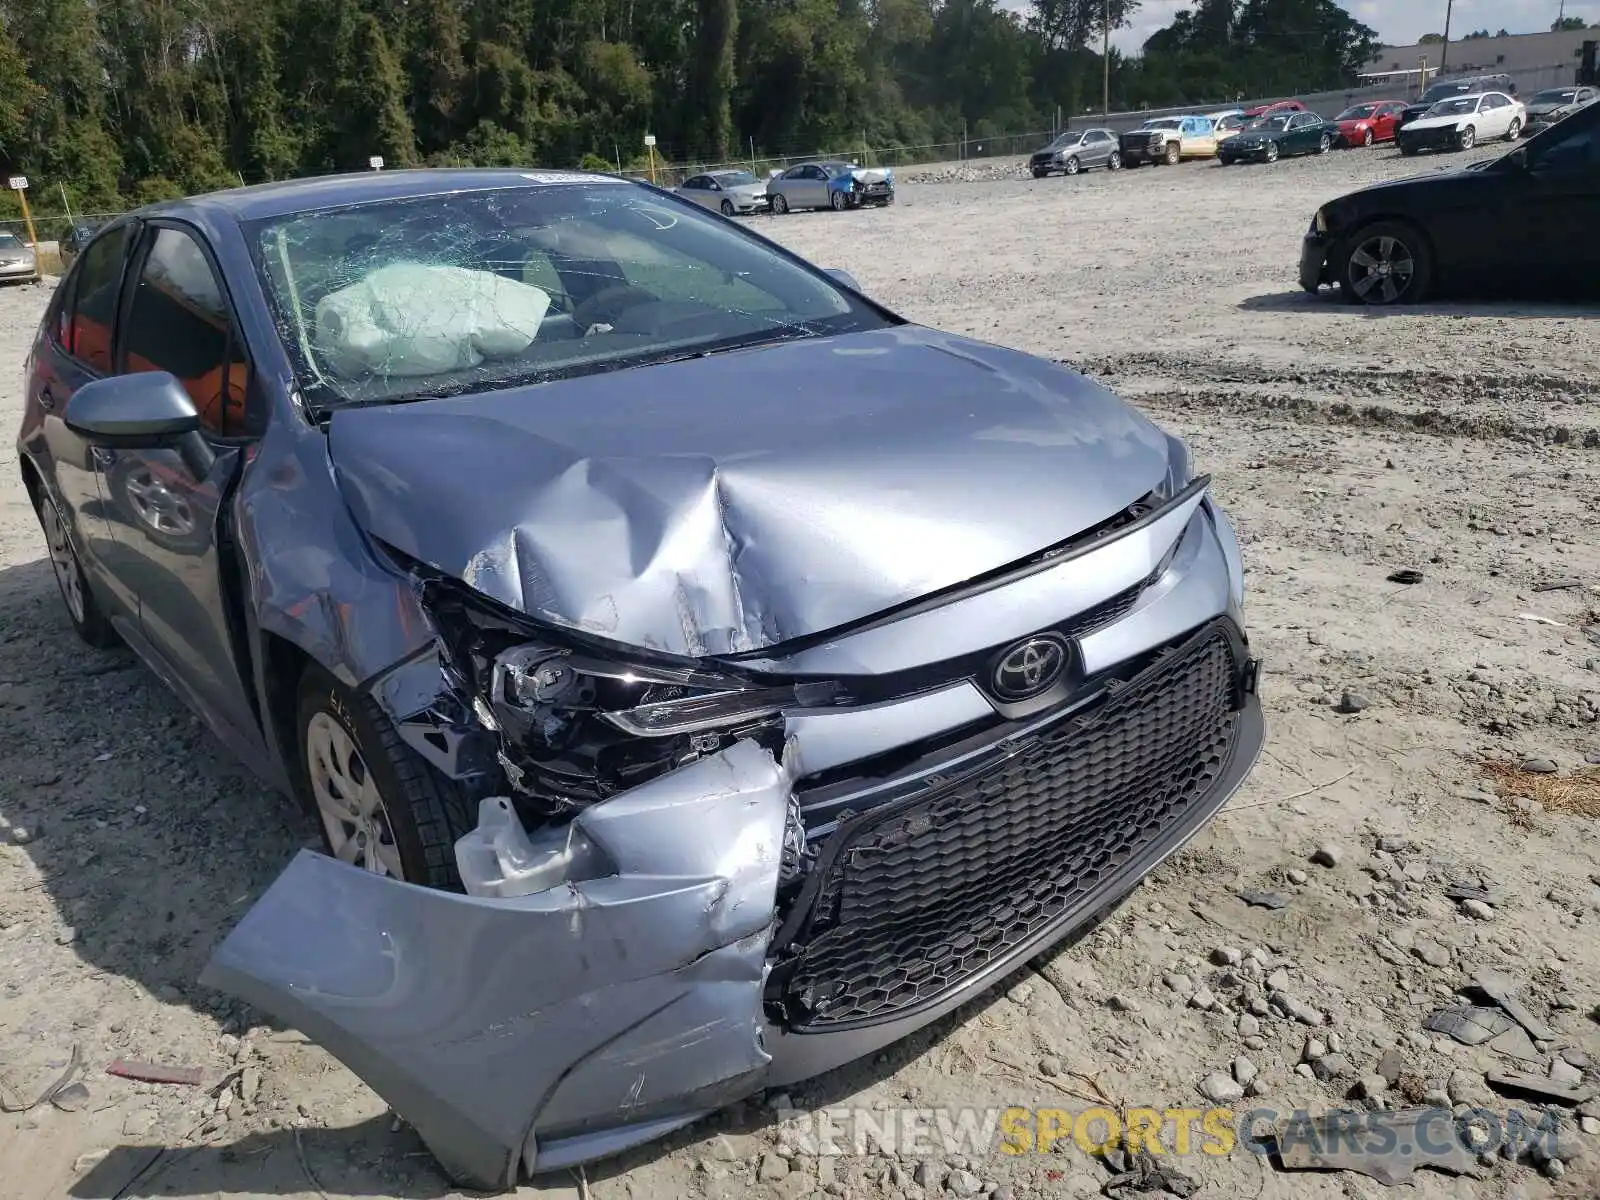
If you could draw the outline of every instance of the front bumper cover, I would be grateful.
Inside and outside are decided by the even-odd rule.
[[[1325,234],[1310,233],[1303,238],[1299,270],[1299,282],[1304,290],[1315,293],[1322,284],[1335,282],[1331,279],[1329,259],[1333,241]]]
[[[453,1179],[487,1191],[511,1188],[521,1171],[542,1172],[600,1158],[659,1136],[764,1087],[802,1080],[879,1049],[948,1014],[1035,955],[1097,920],[1219,810],[1249,771],[1264,740],[1254,661],[1242,660],[1237,736],[1223,770],[1184,814],[1025,940],[927,1004],[877,1022],[801,1034],[776,1025],[768,1002],[784,841],[795,815],[796,777],[820,767],[831,744],[812,725],[842,721],[863,735],[905,741],[893,709],[823,716],[796,727],[781,761],[748,740],[582,810],[572,822],[613,870],[597,878],[574,878],[540,893],[508,899],[463,896],[395,882],[309,852],[298,855],[220,946],[201,979],[301,1028],[359,1075],[413,1126]],[[1237,617],[1243,594],[1237,547],[1225,519],[1186,492],[1167,517],[1068,564],[1078,585],[1122,555],[1132,576],[1148,577],[1150,561],[1175,544],[1166,572],[1127,616],[1080,642],[1086,670],[1122,660],[1133,646],[1174,645],[1200,626]],[[969,598],[963,604],[1018,607],[1027,589],[1019,585]],[[1031,578],[1042,589],[1053,580],[1048,572]],[[936,622],[949,607],[922,616]]]

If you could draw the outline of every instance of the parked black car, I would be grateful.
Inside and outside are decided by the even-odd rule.
[[[1502,158],[1472,164],[1464,170],[1431,174],[1374,185],[1331,201],[1318,209],[1303,243],[1299,282],[1312,293],[1323,284],[1336,285],[1346,302],[1385,305],[1419,301],[1436,292],[1499,294],[1535,287],[1541,295],[1600,292],[1600,156],[1600,107],[1597,103],[1530,138]]]
[[[1487,92],[1502,92],[1516,100],[1517,96],[1516,84],[1508,74],[1493,74],[1466,76],[1436,82],[1429,86],[1416,103],[1409,105],[1400,113],[1396,126],[1396,133],[1408,123],[1421,117],[1437,102],[1454,96]]]
[[[64,268],[70,265],[99,228],[98,224],[86,222],[79,222],[71,224],[58,240],[58,250]]]

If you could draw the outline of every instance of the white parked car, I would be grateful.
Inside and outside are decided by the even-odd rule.
[[[769,204],[766,184],[748,171],[732,169],[708,172],[690,177],[679,187],[673,189],[676,194],[708,208],[717,210],[728,216],[766,210]]]
[[[1526,106],[1504,93],[1490,91],[1450,97],[1434,104],[1425,115],[1402,125],[1397,134],[1397,143],[1402,154],[1411,155],[1423,150],[1469,150],[1480,141],[1502,138],[1514,142],[1527,124]]]

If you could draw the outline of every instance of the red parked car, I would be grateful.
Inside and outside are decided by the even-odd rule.
[[[1244,115],[1246,119],[1252,121],[1286,113],[1306,111],[1306,106],[1299,100],[1285,100],[1269,104],[1261,105],[1245,110]]]
[[[1341,136],[1341,144],[1347,147],[1369,146],[1377,142],[1395,140],[1400,115],[1407,106],[1405,101],[1384,100],[1366,102],[1350,107],[1334,118]]]

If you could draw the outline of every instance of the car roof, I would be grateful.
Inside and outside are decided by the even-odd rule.
[[[503,189],[600,183],[637,188],[633,181],[595,172],[530,167],[525,169],[503,168],[443,168],[366,171],[259,184],[154,204],[138,211],[141,216],[169,215],[180,216],[198,209],[223,213],[241,222],[280,217],[316,209],[381,201]]]

